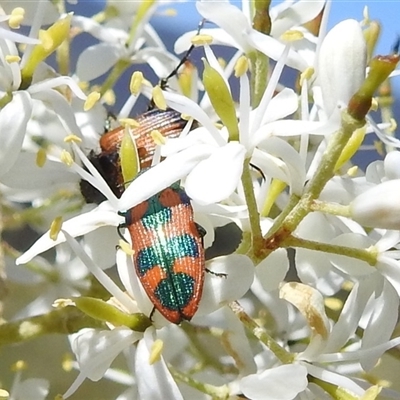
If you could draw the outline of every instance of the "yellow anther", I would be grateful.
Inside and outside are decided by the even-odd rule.
[[[217,59],[218,63],[221,67],[222,68],[224,69],[227,65],[227,61],[222,57],[218,57]]]
[[[62,162],[68,166],[70,166],[69,167],[73,165],[74,161],[72,156],[68,151],[64,150],[63,150],[60,157],[61,162]]]
[[[123,127],[136,128],[140,127],[140,123],[136,120],[132,118],[122,118],[118,120],[120,121],[119,122]]]
[[[67,143],[75,142],[76,143],[81,143],[82,141],[82,139],[77,136],[73,134],[69,134],[71,135],[67,135],[64,139],[64,142]]]
[[[46,150],[42,148],[41,148],[37,151],[36,156],[36,165],[40,168],[44,166],[47,160],[47,157]]]
[[[62,360],[62,364],[61,364],[64,371],[69,372],[73,369],[73,358],[71,354],[70,353],[66,353],[65,355],[64,353]]]
[[[343,301],[338,298],[326,298],[324,301],[325,306],[330,309],[334,311],[341,311],[343,306]]]
[[[186,121],[189,121],[191,118],[191,116],[187,114],[182,114],[181,113],[180,118]]]
[[[308,67],[301,73],[300,78],[300,84],[302,87],[304,80],[310,80],[312,77],[315,71],[314,68],[310,67]]]
[[[246,73],[249,67],[249,63],[247,57],[243,55],[237,61],[234,68],[236,77],[239,77]]]
[[[119,241],[119,248],[129,256],[133,256],[134,255],[134,251],[131,246],[130,244],[125,241],[121,239]]]
[[[194,36],[191,40],[191,43],[195,46],[199,46],[208,45],[212,44],[213,40],[213,38],[211,35],[207,35],[203,34],[204,35],[198,35]]]
[[[162,134],[159,130],[152,130],[150,134],[153,140],[156,145],[165,145],[166,141],[165,137]]]
[[[151,348],[149,359],[149,364],[152,365],[160,360],[164,344],[162,340],[160,339],[156,339],[158,340],[155,340]]]
[[[62,227],[63,221],[61,216],[57,216],[52,222],[50,228],[49,234],[50,238],[54,241],[56,241],[58,237],[58,235]]]
[[[14,372],[22,371],[27,369],[28,367],[27,363],[26,362],[22,360],[18,360],[18,361],[13,364],[12,363],[11,370]]]
[[[164,10],[163,15],[167,16],[168,17],[174,17],[178,15],[176,14],[178,14],[176,9],[172,8],[167,8],[169,9]]]
[[[8,400],[10,395],[9,392],[4,389],[0,389],[0,400]]]
[[[167,104],[163,93],[161,87],[157,85],[157,86],[154,87],[152,93],[152,97],[155,104],[160,110],[166,110],[167,108]]]
[[[359,169],[357,165],[350,167],[347,171],[347,175],[350,177],[355,177],[357,174]]]
[[[143,83],[144,80],[143,73],[139,71],[136,71],[132,74],[130,82],[130,86],[129,86],[131,94],[136,95],[136,96],[140,93],[141,87]]]
[[[18,55],[7,55],[5,58],[6,62],[9,63],[14,63],[14,62],[18,63],[22,60],[21,59]]]
[[[91,109],[97,103],[101,96],[99,92],[93,91],[88,95],[83,107],[84,111],[87,111]]]
[[[20,27],[20,25],[24,18],[25,14],[25,10],[21,7],[17,7],[13,9],[10,15],[10,17],[8,21],[8,24],[11,29],[19,29]]]
[[[103,98],[104,103],[110,106],[112,106],[114,105],[116,101],[116,97],[115,93],[112,89],[108,89],[104,94],[102,100]]]
[[[292,42],[300,40],[304,38],[304,37],[303,33],[297,30],[287,30],[281,37],[281,39],[286,42]]]
[[[354,286],[354,283],[350,281],[345,281],[342,285],[342,289],[346,291],[351,291]]]

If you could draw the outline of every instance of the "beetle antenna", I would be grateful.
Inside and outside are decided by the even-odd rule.
[[[193,43],[186,52],[186,53],[182,59],[180,60],[178,64],[174,69],[166,78],[162,78],[160,81],[160,88],[164,90],[168,85],[168,80],[174,76],[178,74],[178,72],[182,65],[184,65],[188,60],[191,54],[195,47]],[[201,30],[204,26],[206,20],[204,17],[199,23],[196,35],[199,35]]]

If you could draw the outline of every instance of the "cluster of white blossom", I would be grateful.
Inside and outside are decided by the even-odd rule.
[[[13,344],[56,332],[67,335],[76,360],[70,365],[78,371],[76,379],[65,385],[63,399],[78,395],[83,381],[107,379],[127,386],[117,399],[227,399],[274,400],[399,398],[400,393],[387,387],[371,372],[384,353],[400,345],[400,337],[396,337],[400,289],[400,141],[395,138],[390,102],[381,101],[397,72],[398,54],[373,55],[377,26],[365,13],[363,21],[344,20],[327,32],[330,0],[283,1],[272,7],[269,1],[243,0],[240,5],[224,1],[197,0],[196,7],[205,22],[199,31],[187,32],[175,42],[175,52],[182,55],[193,45],[204,55],[200,73],[186,61],[166,85],[148,82],[134,66],[147,64],[161,80],[170,75],[180,60],[169,52],[149,22],[161,3],[156,0],[106,2],[104,11],[90,17],[65,13],[64,1],[0,1],[0,181],[3,230],[32,226],[41,236],[23,254],[4,242],[1,264],[2,287],[13,281],[42,285],[40,296],[0,324],[0,345]],[[218,274],[206,273],[199,309],[190,321],[175,326],[156,311],[137,278],[129,246],[118,238],[125,212],[179,180],[192,201],[196,221],[205,228],[204,248],[213,245],[215,229],[233,223],[242,231],[242,239],[234,253],[208,259],[204,268]],[[116,113],[132,146],[135,138],[134,104],[143,95],[162,114],[167,107],[180,113],[190,121],[179,137],[171,138],[152,132],[156,147],[152,167],[130,181],[120,197],[115,195],[91,161],[90,150],[97,152],[107,118],[107,105],[115,83],[127,68],[133,73],[127,102]],[[16,361],[15,383],[0,390],[1,399],[46,399],[52,384],[43,379],[21,380],[21,363]],[[376,135],[383,156],[363,171],[351,162],[368,133]],[[81,34],[91,35],[97,42],[80,53],[75,68],[70,67],[70,54]],[[80,189],[81,179],[88,182],[105,196],[99,204],[85,204]],[[214,44],[233,47],[235,54],[223,64],[214,53]],[[298,78],[293,88],[285,85],[282,76],[290,68]],[[121,154],[122,174],[138,161]],[[118,355],[124,357],[126,370],[111,368]],[[54,258],[40,255],[54,247]],[[109,294],[98,295],[98,281]],[[111,271],[115,264],[119,279]]]

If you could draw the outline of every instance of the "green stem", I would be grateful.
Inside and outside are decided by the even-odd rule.
[[[48,312],[47,314],[36,316],[13,322],[4,323],[0,325],[0,346],[19,343],[37,338],[49,334],[71,334],[77,332],[81,329],[86,328],[104,328],[104,325],[86,315],[74,307],[66,307],[61,309]]]
[[[239,303],[235,302],[228,303],[228,305],[236,315],[248,331],[252,333],[256,338],[270,349],[274,354],[283,364],[287,364],[292,363],[294,359],[294,355],[287,351],[282,347],[268,334],[266,330],[257,324],[244,310]]]
[[[364,261],[372,266],[376,265],[377,259],[375,254],[365,249],[361,249],[324,243],[298,238],[293,236],[289,236],[284,242],[285,247],[294,247],[303,248],[316,251],[320,251],[325,253],[336,254]]]
[[[252,235],[252,248],[254,254],[257,254],[259,250],[263,247],[263,240],[261,228],[260,223],[260,213],[259,215],[256,199],[254,193],[253,187],[253,183],[249,166],[250,159],[245,159],[244,166],[242,176],[242,183],[249,214],[249,218]]]
[[[349,206],[336,203],[330,203],[317,200],[315,200],[311,205],[311,210],[314,211],[318,211],[329,214],[347,217],[351,217],[350,208]]]

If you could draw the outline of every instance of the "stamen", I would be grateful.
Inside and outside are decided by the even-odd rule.
[[[192,38],[191,41],[192,44],[197,47],[198,46],[210,45],[213,41],[213,37],[211,35],[207,35],[203,34],[201,35],[197,35]]]
[[[51,224],[51,225],[49,233],[50,238],[54,241],[56,241],[60,232],[62,227],[63,221],[61,216],[59,216],[55,218]]]
[[[47,160],[47,154],[45,149],[41,148],[37,151],[36,158],[36,165],[40,168],[44,166]]]
[[[20,25],[24,18],[25,14],[25,10],[21,7],[17,7],[12,10],[10,17],[8,21],[8,24],[11,29],[19,29],[20,27]]]
[[[156,339],[158,340],[155,340],[151,348],[149,360],[149,364],[152,365],[157,362],[161,359],[162,349],[163,351],[164,342],[160,339]]]
[[[82,139],[77,136],[73,134],[69,134],[71,135],[67,135],[64,139],[64,142],[67,143],[73,143],[71,142],[77,143],[81,143],[82,141]]]
[[[241,56],[237,61],[234,68],[235,72],[235,77],[239,77],[245,74],[247,71],[249,67],[249,63],[247,57],[245,56]]]
[[[167,108],[167,104],[164,96],[161,87],[157,85],[153,88],[152,95],[153,100],[157,107],[161,110],[166,110]]]
[[[21,56],[20,58],[18,55],[6,55],[5,59],[7,63],[12,63],[17,62],[18,64],[21,60]]]
[[[101,96],[99,92],[91,92],[87,97],[87,98],[84,104],[84,111],[88,111],[97,103]]]
[[[135,71],[132,75],[130,82],[130,86],[129,86],[131,94],[135,95],[136,96],[140,93],[141,87],[143,83],[144,80],[143,73],[139,71]]]

